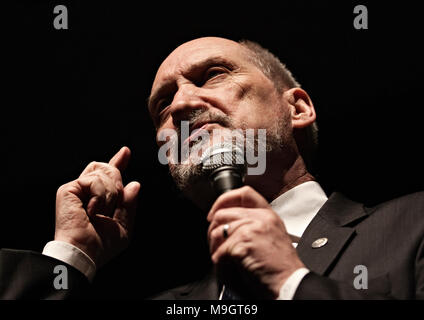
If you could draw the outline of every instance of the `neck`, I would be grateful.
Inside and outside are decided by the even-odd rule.
[[[246,183],[250,185],[261,194],[270,202],[287,191],[307,181],[314,181],[315,179],[307,170],[304,162],[300,155],[296,155],[293,160],[289,162],[289,165],[284,165],[283,160],[279,161],[271,161],[277,165],[267,167],[265,174],[260,176],[247,177]]]

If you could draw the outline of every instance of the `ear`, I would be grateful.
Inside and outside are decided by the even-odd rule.
[[[299,88],[292,88],[284,92],[283,97],[287,100],[290,111],[292,123],[292,128],[297,129],[304,128],[312,124],[316,119],[316,115],[314,107],[311,100],[309,96],[303,89]]]

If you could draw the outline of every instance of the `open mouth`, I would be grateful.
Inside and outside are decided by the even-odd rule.
[[[188,143],[189,144],[196,141],[197,138],[205,132],[209,132],[213,127],[220,126],[220,124],[216,122],[197,122],[190,127],[190,134],[188,138],[183,142],[184,144]]]

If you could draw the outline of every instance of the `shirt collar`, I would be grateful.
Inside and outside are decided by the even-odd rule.
[[[308,181],[293,188],[284,193],[274,200],[270,204],[273,209],[283,221],[288,233],[300,238],[307,227],[319,210],[328,199],[325,193],[319,184],[315,181]]]

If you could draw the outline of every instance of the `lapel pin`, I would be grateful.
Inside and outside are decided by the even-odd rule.
[[[313,247],[311,248],[318,248],[322,247],[327,244],[328,240],[328,238],[322,237],[324,238],[320,238],[314,241],[311,246]]]

